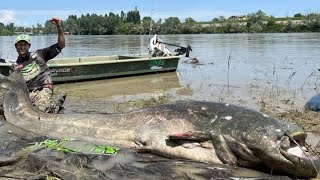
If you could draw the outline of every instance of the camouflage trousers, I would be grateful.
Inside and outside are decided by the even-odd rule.
[[[151,55],[153,57],[162,57],[171,56],[169,54],[156,47],[155,46],[154,50]]]
[[[39,109],[40,111],[48,113],[58,113],[60,109],[61,109],[65,99],[65,96],[60,98],[61,99],[55,100],[53,98],[53,93],[52,89],[48,88],[42,88],[44,89],[35,90],[30,92],[29,95],[32,101],[33,105]]]

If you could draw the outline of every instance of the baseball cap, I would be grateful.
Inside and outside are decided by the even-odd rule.
[[[25,41],[30,44],[31,39],[29,35],[27,34],[22,34],[18,36],[17,35],[16,42],[17,43],[21,41]]]

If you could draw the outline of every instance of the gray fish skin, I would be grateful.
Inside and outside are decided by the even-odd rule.
[[[287,152],[294,146],[290,139],[294,139],[303,147],[307,135],[302,129],[295,125],[266,115],[251,109],[223,103],[192,101],[180,102],[150,107],[128,113],[116,114],[50,114],[42,113],[34,109],[29,98],[26,86],[20,73],[15,72],[8,76],[0,75],[0,85],[7,90],[3,98],[4,114],[7,121],[26,130],[53,138],[72,138],[105,145],[135,148],[140,151],[148,151],[171,158],[183,158],[200,162],[235,165],[256,168],[268,168],[274,172],[286,173],[294,176],[307,178],[316,177],[320,167],[319,158],[312,156],[306,157],[304,152],[296,155]],[[206,135],[211,142],[209,146],[199,140],[195,141],[169,139],[170,135],[196,131],[201,132],[201,136]]]

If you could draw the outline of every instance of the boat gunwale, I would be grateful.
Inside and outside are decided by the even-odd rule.
[[[141,61],[161,60],[178,60],[182,57],[178,56],[160,57],[143,57],[139,58],[139,56],[131,56],[135,58],[130,59],[131,55],[130,57],[128,56],[130,58],[126,59],[108,60],[102,61],[104,60],[99,61],[85,62],[81,62],[63,63],[57,63],[48,62],[48,66],[50,67],[54,67],[73,66],[92,65],[107,64],[113,64],[130,62]],[[71,59],[88,58],[92,59],[96,57],[97,58],[110,57],[108,56],[92,56],[90,57],[84,57],[74,58],[70,58]],[[52,62],[59,62],[59,59],[54,59],[54,61]],[[65,60],[70,59],[68,58],[61,58],[61,60]]]
[[[178,60],[183,56],[176,56],[178,55],[173,56],[163,57],[158,57],[138,56],[120,56],[121,57],[127,57],[128,59],[107,60],[103,61],[103,60],[98,61],[86,62],[81,62],[82,57],[84,59],[104,58],[113,57],[112,55],[110,56],[96,56],[78,57],[56,58],[48,61],[47,65],[51,68],[57,67],[72,66],[79,66],[86,65],[84,66],[90,65],[109,64],[122,63],[138,61],[142,61],[161,60]],[[79,59],[81,61],[79,62],[63,63],[59,63],[59,60],[66,60],[64,61],[70,60],[68,59],[73,60]],[[2,66],[6,67],[11,66],[13,62],[9,61],[5,63],[0,63],[0,67]],[[113,56],[116,57],[120,57],[117,55]]]
[[[135,74],[139,75],[144,74],[158,73],[167,72],[171,72],[176,71],[177,68],[172,67],[168,67],[170,68],[167,68],[159,70],[151,70],[153,71],[147,70],[142,70],[131,72],[105,73],[97,75],[82,75],[66,77],[53,77],[54,83],[69,82],[75,81],[79,81],[88,80],[105,78],[114,77],[128,76],[129,75]]]

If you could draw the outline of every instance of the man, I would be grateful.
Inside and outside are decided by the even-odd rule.
[[[162,41],[157,35],[156,33],[155,35],[150,41],[149,47],[151,52],[151,54],[154,58],[155,57],[170,56],[170,52],[167,47],[166,48],[164,44],[162,44]]]
[[[29,52],[31,44],[31,40],[29,35],[25,34],[17,36],[15,46],[19,56],[18,56],[17,60],[12,67],[14,71],[16,70],[20,70],[25,80],[30,93],[29,94],[32,101],[34,105],[40,110],[44,112],[51,113],[58,113],[62,106],[64,102],[66,96],[64,95],[55,101],[52,96],[53,92],[53,85],[51,76],[51,72],[46,62],[57,56],[65,46],[65,42],[64,33],[62,29],[62,22],[59,18],[55,17],[50,20],[56,27],[58,34],[58,42],[54,44],[49,47],[43,49],[39,49],[34,52]]]

